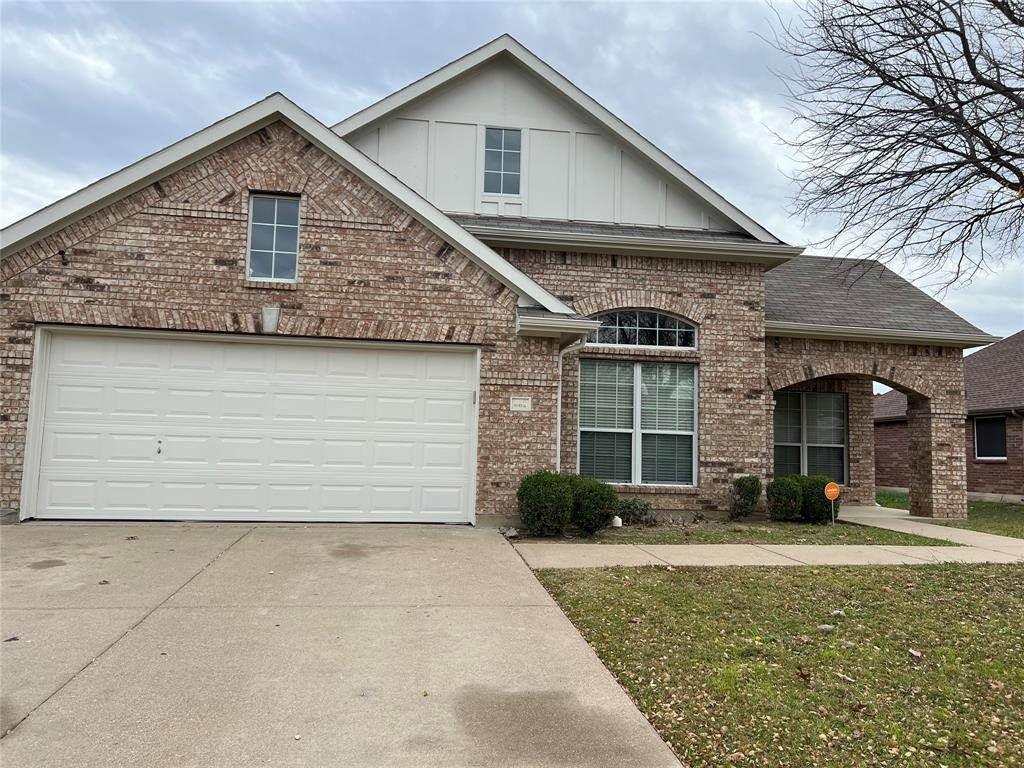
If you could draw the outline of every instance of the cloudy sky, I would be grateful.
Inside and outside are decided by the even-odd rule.
[[[6,225],[277,90],[329,125],[502,33],[511,34],[773,232],[794,245],[816,242],[828,234],[828,221],[801,221],[787,214],[793,164],[772,133],[793,130],[775,71],[789,63],[758,36],[769,32],[769,11],[761,1],[744,2],[616,3],[267,3],[188,2],[48,3],[1,2],[2,70],[0,109],[0,225]],[[1024,327],[1024,265],[1018,262],[977,278],[972,284],[940,295],[947,304],[987,332],[1005,336]],[[934,277],[914,280],[923,289],[933,290]],[[911,265],[891,266],[913,279]]]

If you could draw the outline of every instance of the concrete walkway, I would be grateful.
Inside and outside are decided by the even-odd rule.
[[[701,566],[896,565],[947,563],[1005,563],[1024,562],[1024,540],[944,526],[910,517],[906,511],[875,507],[849,507],[842,510],[842,520],[957,543],[964,546],[850,545],[689,544],[683,545],[646,544],[587,544],[550,541],[524,541],[515,544],[516,550],[533,569],[656,565]]]
[[[518,556],[494,529],[429,526],[111,525],[31,524],[0,528],[2,709],[0,765],[91,767],[329,766],[367,768],[402,766],[597,767],[644,766],[678,768],[678,761]]]

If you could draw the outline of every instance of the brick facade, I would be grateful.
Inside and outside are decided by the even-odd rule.
[[[38,323],[259,335],[262,306],[281,306],[278,336],[465,344],[481,349],[477,490],[477,514],[486,521],[514,515],[517,483],[526,472],[555,466],[560,351],[557,340],[516,335],[516,296],[472,261],[283,123],[274,123],[5,258],[0,265],[0,366],[5,378],[0,403],[0,507],[17,508],[24,455],[34,335]],[[733,478],[746,474],[769,477],[772,459],[772,388],[809,385],[840,387],[850,395],[850,500],[867,501],[874,488],[869,377],[910,391],[922,409],[916,418],[918,485],[928,486],[917,511],[948,515],[963,514],[963,387],[960,351],[941,348],[764,337],[764,266],[720,261],[509,249],[503,253],[511,262],[586,316],[621,308],[650,308],[685,317],[699,326],[696,350],[584,350],[566,354],[562,369],[561,468],[573,472],[577,458],[577,381],[580,355],[694,363],[698,372],[698,473],[695,487],[621,487],[623,493],[644,495],[658,510],[723,516]],[[253,283],[244,279],[249,196],[252,191],[302,194],[299,283]],[[511,413],[508,400],[512,394],[532,396],[533,411]],[[961,431],[954,450],[948,438],[955,423]],[[825,376],[831,384],[805,384]]]
[[[553,340],[515,336],[515,296],[471,261],[285,125],[277,122],[3,260],[0,362],[5,377],[0,412],[3,427],[0,507],[18,507],[35,324],[47,323],[258,334],[261,306],[281,305],[280,336],[478,344],[482,350],[477,505],[479,515],[511,514],[519,478],[528,470],[553,466],[558,351]],[[249,191],[302,193],[300,280],[298,285],[246,282],[244,274]],[[533,395],[533,412],[510,414],[507,404],[512,393]]]
[[[965,415],[962,351],[955,348],[919,345],[773,337],[767,339],[767,378],[772,391],[822,377],[836,377],[866,381],[877,380],[908,394],[911,512],[916,515],[942,517],[966,517],[966,481],[964,443],[962,432]],[[866,423],[873,423],[873,404],[863,389],[865,401],[858,409],[861,413],[855,418],[851,399],[850,432],[852,462],[854,435],[859,432],[862,445],[870,440]],[[868,478],[867,453],[862,451],[858,461],[861,478]],[[870,497],[865,479],[856,494],[867,501]]]
[[[973,418],[968,417],[965,423],[965,444],[967,491],[972,492],[1024,497],[1024,417],[1006,415],[1007,460],[978,460],[975,456]],[[908,425],[906,421],[891,421],[875,423],[876,454],[875,460],[878,485],[903,488],[909,487],[910,476],[908,457]]]
[[[563,471],[575,471],[577,464],[578,420],[577,386],[580,355],[607,359],[674,361],[698,365],[698,473],[695,487],[617,486],[624,495],[642,495],[656,510],[721,516],[727,509],[732,478],[750,473],[763,477],[768,468],[763,448],[766,425],[764,418],[764,267],[749,264],[632,256],[514,250],[503,251],[507,259],[585,316],[617,309],[638,307],[660,310],[686,318],[698,326],[697,350],[645,350],[635,349],[588,351],[567,354],[564,364],[561,463]]]

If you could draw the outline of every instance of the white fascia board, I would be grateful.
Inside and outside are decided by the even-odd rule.
[[[782,264],[805,251],[803,247],[756,242],[748,244],[701,240],[685,241],[680,239],[594,233],[554,232],[550,231],[463,224],[464,228],[489,244],[516,247],[535,247],[626,255],[649,255],[667,257],[760,263],[772,267]]]
[[[602,326],[600,321],[576,317],[572,318],[552,317],[534,317],[526,315],[517,317],[517,332],[521,335],[556,335],[577,333],[581,335],[586,335]]]
[[[71,195],[15,223],[0,231],[0,255],[5,256],[131,193],[279,119],[284,121],[413,215],[422,223],[448,242],[472,258],[493,277],[513,290],[522,302],[533,303],[553,313],[571,315],[574,311],[504,259],[395,177],[346,142],[324,125],[279,93],[275,94]]]
[[[507,53],[594,118],[615,136],[653,162],[716,210],[742,226],[752,235],[762,242],[775,244],[782,242],[668,155],[508,34],[505,34],[334,125],[331,129],[340,135],[347,136],[398,108],[447,83],[501,53]]]
[[[988,345],[1001,339],[987,334],[963,334],[921,331],[850,326],[840,326],[771,321],[765,321],[765,335],[810,338],[931,345],[967,348]]]

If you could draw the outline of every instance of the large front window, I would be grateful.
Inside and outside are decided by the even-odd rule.
[[[696,366],[688,364],[624,362],[582,359],[580,363],[579,444],[579,473],[583,475],[614,483],[694,485],[697,452],[696,437]]]
[[[774,428],[774,460],[776,477],[795,474],[824,475],[839,483],[846,482],[847,419],[845,394],[783,391],[775,393]]]

